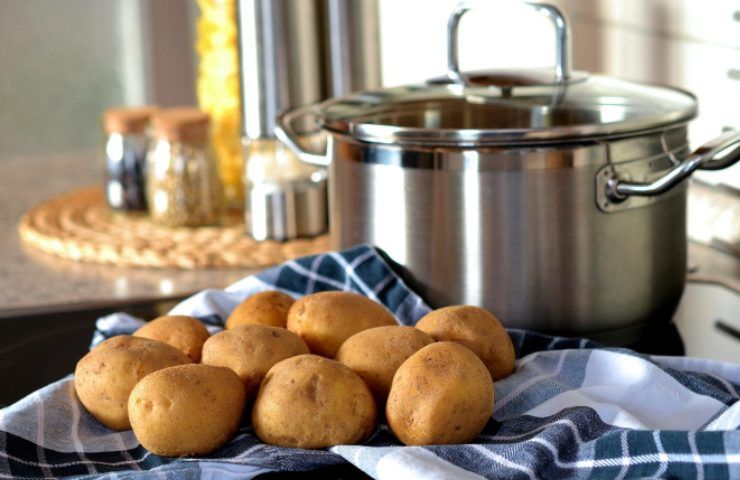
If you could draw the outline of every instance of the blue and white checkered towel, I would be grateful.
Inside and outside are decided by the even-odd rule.
[[[76,401],[71,376],[61,380],[0,411],[0,478],[82,476],[182,478],[251,478],[267,471],[304,471],[348,461],[371,476],[382,479],[579,478],[740,478],[740,365],[690,358],[645,356],[625,349],[606,349],[585,340],[547,337],[518,330],[510,330],[518,358],[515,374],[495,384],[495,412],[482,434],[472,444],[404,448],[383,423],[364,445],[343,445],[317,451],[273,447],[259,442],[247,422],[229,443],[208,457],[176,459],[159,457],[142,449],[131,432],[112,432],[93,419]],[[179,304],[172,313],[197,316],[217,332],[230,311],[243,299],[259,291],[277,288],[296,297],[316,291],[338,289],[356,291],[385,304],[403,324],[413,325],[430,308],[396,276],[376,250],[365,246],[346,251],[302,258],[245,279],[224,290],[206,290]],[[99,319],[94,344],[114,335],[133,332],[143,321],[121,313]]]

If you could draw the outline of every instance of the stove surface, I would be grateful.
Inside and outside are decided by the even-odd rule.
[[[709,358],[717,360],[740,363],[740,292],[722,284],[709,281],[688,281],[685,291],[674,319],[684,344],[686,356]]]

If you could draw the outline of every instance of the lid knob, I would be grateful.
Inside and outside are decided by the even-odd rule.
[[[562,83],[568,81],[571,77],[571,67],[570,63],[571,53],[571,40],[570,29],[565,14],[554,5],[528,1],[523,3],[530,6],[539,12],[547,16],[553,22],[556,32],[556,45],[555,78],[556,83]],[[474,8],[473,2],[463,0],[455,9],[449,18],[447,30],[448,60],[448,77],[454,82],[464,86],[468,85],[468,81],[465,75],[460,71],[459,62],[458,30],[460,21],[463,15]]]

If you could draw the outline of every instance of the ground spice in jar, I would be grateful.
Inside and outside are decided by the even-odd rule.
[[[200,110],[193,108],[178,108],[158,112],[152,119],[152,144],[147,155],[147,196],[150,216],[154,222],[168,226],[187,226],[191,227],[215,224],[219,219],[222,203],[222,189],[219,177],[214,153],[209,142],[209,116]]]
[[[155,106],[118,108],[106,110],[103,117],[103,125],[106,136],[105,151],[106,174],[105,179],[105,196],[108,204],[113,210],[130,211],[141,211],[147,209],[145,190],[145,164],[148,145],[147,131],[152,114],[157,110]]]

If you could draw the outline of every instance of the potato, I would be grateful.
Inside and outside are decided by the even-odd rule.
[[[101,343],[84,356],[76,365],[74,383],[78,398],[88,411],[99,421],[111,429],[126,430],[130,428],[127,406],[130,393],[139,380],[151,373],[166,367],[190,363],[190,359],[176,348],[158,341],[130,336],[116,336]]]
[[[494,381],[507,377],[513,372],[515,365],[515,354],[512,342],[507,332],[495,316],[483,308],[472,306],[451,306],[436,310],[426,315],[416,324],[417,328],[425,332],[437,341],[451,341],[461,344],[473,351],[484,363],[488,369]]]
[[[227,319],[226,324],[226,329],[234,328],[240,325],[249,324],[255,324],[286,328],[288,311],[294,302],[293,298],[286,294],[278,291],[264,291],[251,296],[238,305],[232,312]]]
[[[204,342],[208,339],[210,335],[204,324],[195,318],[189,316],[179,315],[170,315],[157,318],[149,322],[134,332],[133,336],[159,341],[171,345],[186,354],[195,363],[199,362],[201,358],[201,353]]]
[[[215,366],[227,367],[234,371],[244,383],[247,399],[251,400],[255,397],[261,381],[272,366],[282,360],[298,355],[309,353],[309,349],[299,336],[282,328],[260,325],[242,325],[237,327],[221,332],[208,339],[204,345],[202,363]]]
[[[171,367],[161,370],[144,377],[132,390],[128,403],[128,410],[134,435],[146,449],[158,455],[169,456],[206,455],[225,444],[236,431],[244,408],[244,388],[238,376],[231,369],[198,364]]]
[[[370,328],[387,325],[397,325],[394,316],[380,304],[356,293],[337,291],[327,291],[308,295],[295,302],[288,313],[287,329],[301,336],[313,353],[327,357],[333,358],[342,343],[354,334]]]
[[[374,431],[377,415],[375,403],[368,387],[357,374],[341,363],[314,355],[300,355],[282,361],[273,366],[264,378],[252,411],[252,422],[256,435],[266,443],[280,446],[315,449],[341,444],[355,444],[365,439]]]
[[[386,414],[389,426],[400,441],[407,445],[453,444],[471,442],[483,429],[493,412],[494,392],[493,381],[484,364],[472,351],[455,342],[437,342],[424,347],[406,360],[397,371],[394,377],[386,406]]]
[[[364,380],[370,388],[377,401],[382,404],[386,401],[395,372],[405,360],[417,351],[427,345],[431,344],[434,340],[424,332],[412,327],[398,325],[377,327],[362,331],[347,339],[340,347],[336,355],[336,360],[348,366]]]

